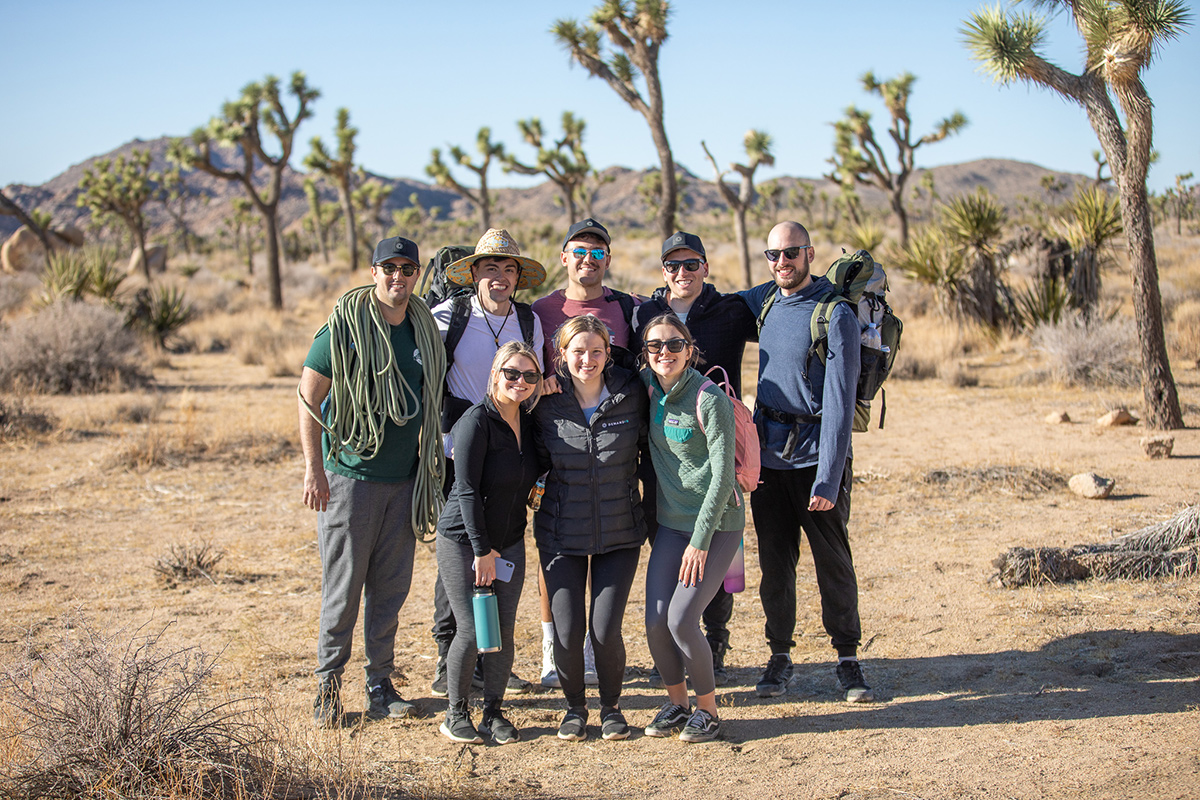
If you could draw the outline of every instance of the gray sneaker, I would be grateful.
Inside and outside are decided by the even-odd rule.
[[[718,737],[720,728],[719,719],[713,714],[698,708],[689,718],[679,737],[681,741],[693,743],[711,741]]]
[[[789,655],[785,653],[779,653],[771,655],[765,670],[756,686],[757,695],[762,698],[776,697],[785,693],[793,678],[793,665]]]
[[[689,709],[681,705],[673,704],[668,702],[661,707],[651,723],[644,728],[644,734],[649,737],[662,738],[669,737],[686,725],[690,715]]]
[[[857,659],[852,660],[840,661],[836,669],[836,673],[840,686],[844,693],[844,699],[848,702],[871,702],[875,699],[873,691],[865,682],[861,666]]]
[[[313,705],[313,715],[314,721],[319,727],[329,729],[340,727],[342,723],[343,707],[340,698],[340,682],[336,677],[327,680],[323,680],[319,683],[318,692]]]
[[[467,701],[462,701],[456,706],[452,705],[447,710],[445,719],[440,726],[440,732],[452,741],[468,744],[482,744],[483,740],[470,720],[469,707]]]
[[[415,716],[417,712],[416,706],[400,697],[389,679],[385,678],[376,686],[368,688],[368,707],[365,715],[370,719],[405,718]]]
[[[624,716],[619,709],[612,707],[601,707],[601,735],[603,740],[623,740],[629,738],[631,731]]]
[[[570,708],[564,716],[557,733],[558,738],[569,741],[584,741],[587,737],[587,727],[588,709],[584,706]]]

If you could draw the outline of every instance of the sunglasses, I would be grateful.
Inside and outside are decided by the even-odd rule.
[[[590,249],[577,247],[570,251],[573,256],[578,259],[582,259],[589,255],[596,261],[602,261],[608,255],[607,251],[601,248]]]
[[[812,245],[806,245],[802,246],[797,246],[780,249],[768,249],[764,251],[764,255],[769,262],[774,263],[778,261],[781,254],[791,261],[798,258],[801,252],[807,249],[811,249]]]
[[[523,378],[524,382],[528,384],[533,385],[537,383],[540,377],[539,373],[535,371],[522,371],[515,368],[503,367],[499,370],[508,381],[516,381]]]
[[[673,275],[679,272],[681,267],[688,272],[695,272],[699,270],[704,262],[698,259],[687,259],[685,260],[676,260],[664,261],[662,265],[667,272]]]
[[[659,340],[649,340],[644,343],[645,348],[649,353],[656,354],[660,352],[664,347],[671,353],[680,353],[688,346],[686,340],[682,338],[673,338],[665,341]]]
[[[387,276],[392,276],[398,269],[404,277],[412,277],[420,268],[412,264],[395,265],[393,264],[384,263],[374,265],[379,269]]]

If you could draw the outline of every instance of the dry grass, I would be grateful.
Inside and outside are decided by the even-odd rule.
[[[157,558],[152,568],[162,581],[172,586],[178,583],[196,580],[203,578],[212,583],[216,583],[213,574],[217,565],[225,558],[227,552],[206,541],[179,543],[169,545],[165,553]]]
[[[1195,363],[1200,363],[1200,300],[1189,300],[1181,303],[1176,309],[1169,330],[1168,342],[1176,357]]]
[[[948,492],[969,494],[981,491],[990,490],[1025,497],[1065,488],[1067,484],[1067,477],[1055,470],[1019,465],[989,465],[980,467],[945,467],[929,470],[919,478],[926,485],[939,487]]]
[[[31,404],[27,397],[21,396],[0,397],[0,442],[15,441],[46,434],[52,431],[57,424],[56,418],[51,414]]]

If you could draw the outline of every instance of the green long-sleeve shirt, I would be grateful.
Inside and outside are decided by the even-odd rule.
[[[658,482],[658,522],[669,528],[693,533],[689,544],[698,549],[707,550],[714,531],[738,531],[745,527],[744,503],[734,474],[735,424],[732,403],[717,386],[707,386],[696,400],[705,377],[690,367],[666,396],[652,371],[643,368],[641,378],[651,388],[650,451]]]

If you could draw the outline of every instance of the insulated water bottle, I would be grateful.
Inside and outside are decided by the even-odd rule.
[[[744,538],[739,543],[738,548],[723,581],[724,590],[731,594],[744,591],[745,585]]]
[[[475,586],[473,594],[473,613],[478,653],[483,653],[500,651],[501,647],[500,625],[499,621],[497,600],[492,586]]]

